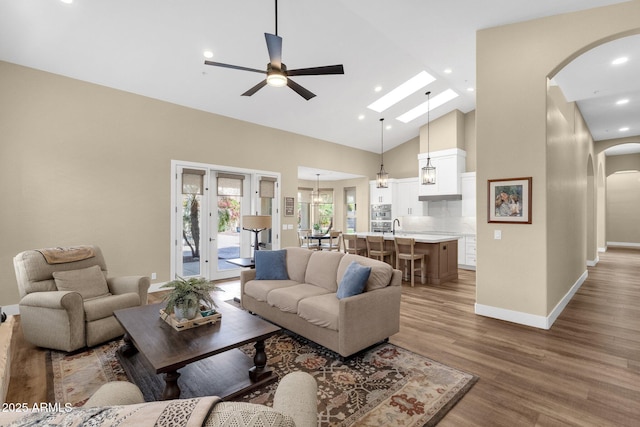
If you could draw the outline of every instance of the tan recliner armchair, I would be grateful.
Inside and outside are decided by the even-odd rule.
[[[87,346],[92,346],[123,335],[124,331],[113,315],[114,310],[142,305],[146,304],[150,278],[142,276],[107,277],[107,268],[100,248],[96,246],[84,246],[73,248],[61,248],[23,251],[14,257],[14,264],[21,300],[19,304],[21,326],[26,340],[40,347],[50,348],[69,352]]]

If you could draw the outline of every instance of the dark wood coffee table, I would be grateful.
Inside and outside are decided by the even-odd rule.
[[[113,313],[125,331],[125,344],[118,352],[118,357],[129,378],[140,387],[147,401],[213,395],[228,399],[243,395],[253,389],[277,380],[277,375],[267,367],[267,358],[264,348],[264,340],[282,330],[274,325],[222,301],[216,300],[222,318],[213,325],[204,325],[178,332],[160,318],[159,312],[164,303],[118,310]],[[237,348],[253,341],[256,352],[253,360]],[[164,374],[163,382],[158,374]]]

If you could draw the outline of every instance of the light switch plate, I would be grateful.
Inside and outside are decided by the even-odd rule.
[[[501,240],[501,230],[494,230],[494,239],[497,240]]]

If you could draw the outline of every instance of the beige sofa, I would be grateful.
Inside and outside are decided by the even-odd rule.
[[[301,372],[294,372],[284,376],[280,381],[274,396],[273,407],[241,402],[223,402],[215,397],[184,399],[144,403],[142,393],[134,384],[126,382],[112,382],[104,384],[81,408],[74,409],[64,406],[49,408],[45,411],[15,412],[0,412],[0,425],[7,425],[15,421],[19,425],[57,425],[78,426],[82,425],[107,426],[133,426],[137,427],[152,426],[190,426],[283,427],[317,427],[317,383],[311,375]]]
[[[122,335],[124,331],[113,315],[114,310],[142,305],[146,304],[150,278],[142,276],[107,277],[107,268],[102,252],[98,246],[81,246],[72,248],[59,248],[23,251],[14,257],[14,264],[17,282],[21,299],[19,305],[21,326],[26,340],[38,346],[70,352],[86,346],[90,347]],[[46,259],[44,252],[54,249],[60,252],[59,258],[67,256],[71,259]]]
[[[357,255],[328,251],[311,251],[304,248],[294,247],[285,249],[288,280],[256,280],[256,270],[241,271],[241,303],[243,308],[346,357],[388,338],[399,331],[401,288],[402,273],[385,263]],[[353,261],[372,268],[363,293],[341,299],[337,298],[336,292],[346,270]]]

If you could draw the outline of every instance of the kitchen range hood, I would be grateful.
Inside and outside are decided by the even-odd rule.
[[[435,184],[429,185],[420,185],[418,192],[418,201],[443,201],[441,200],[453,201],[462,199],[461,174],[465,172],[466,162],[466,151],[456,148],[430,152],[430,158],[432,163],[436,168],[436,180]],[[426,164],[429,153],[422,153],[418,155],[418,163],[419,171]]]
[[[436,195],[422,195],[418,197],[419,201],[444,201],[442,200],[450,201],[454,201],[463,199],[461,194],[438,194]]]

